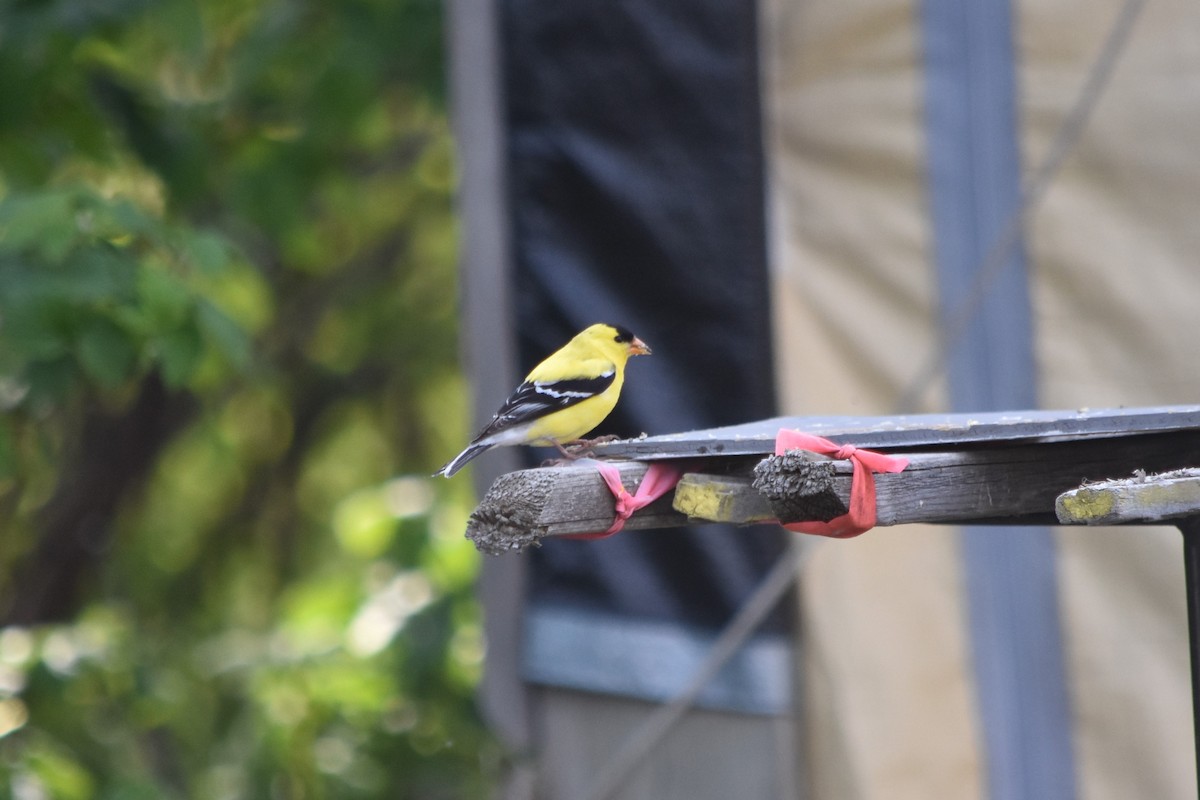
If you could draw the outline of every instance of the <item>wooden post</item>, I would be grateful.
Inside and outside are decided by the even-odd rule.
[[[1188,627],[1191,675],[1195,754],[1198,780],[1200,784],[1200,516],[1193,516],[1180,521],[1178,526],[1183,536],[1188,619]]]

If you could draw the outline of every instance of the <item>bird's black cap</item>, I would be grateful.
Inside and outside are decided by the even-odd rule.
[[[619,325],[611,325],[618,332],[614,340],[620,343],[630,343],[636,337],[629,329]]]

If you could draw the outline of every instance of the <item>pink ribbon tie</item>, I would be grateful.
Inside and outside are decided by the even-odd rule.
[[[592,540],[606,538],[615,534],[622,530],[626,522],[632,514],[648,505],[674,488],[684,473],[681,468],[657,462],[650,464],[635,493],[631,495],[622,483],[619,469],[609,463],[590,459],[580,459],[579,463],[585,461],[596,468],[615,498],[615,519],[606,531],[600,532],[566,535],[560,538],[583,540]]]

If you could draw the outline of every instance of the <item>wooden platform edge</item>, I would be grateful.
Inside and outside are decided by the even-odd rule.
[[[468,520],[466,535],[482,553],[493,554],[520,552],[530,547],[540,546],[541,540],[550,536],[567,536],[605,531],[614,521],[614,499],[603,479],[595,469],[580,464],[521,470],[499,476]],[[688,519],[671,508],[671,498],[668,494],[632,515],[626,522],[625,530],[680,526]],[[609,462],[620,471],[623,486],[630,492],[634,492],[649,467],[641,461]]]

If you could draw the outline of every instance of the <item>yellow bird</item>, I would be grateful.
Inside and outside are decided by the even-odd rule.
[[[614,408],[623,385],[625,366],[630,355],[650,355],[651,349],[624,327],[598,323],[588,327],[535,367],[504,403],[493,418],[462,452],[435,473],[449,478],[475,457],[495,446],[523,444],[560,446],[578,439],[601,423]]]

